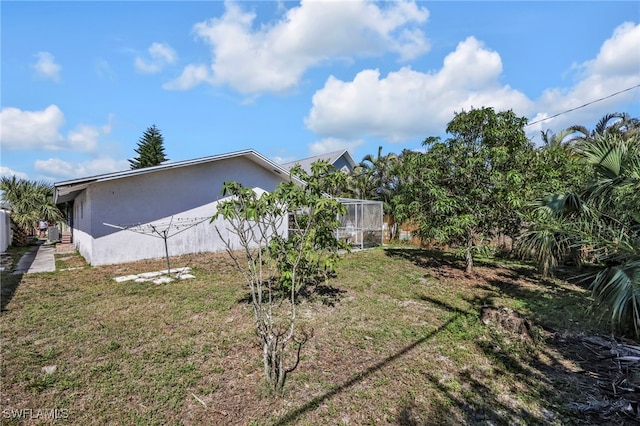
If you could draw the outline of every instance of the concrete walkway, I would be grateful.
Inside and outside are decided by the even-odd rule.
[[[29,251],[22,256],[13,274],[25,274],[45,272],[55,272],[55,260],[54,255],[55,249],[55,245],[49,243],[44,240],[39,240],[36,246],[31,247]]]

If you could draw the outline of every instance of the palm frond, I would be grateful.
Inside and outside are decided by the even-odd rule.
[[[599,272],[595,275],[591,284],[591,288],[596,304],[601,306],[610,310],[612,320],[614,325],[624,328],[631,325],[636,336],[640,336],[640,258],[636,257],[623,264],[606,268]]]
[[[516,242],[515,246],[515,250],[518,256],[524,259],[531,259],[535,261],[539,272],[546,276],[552,275],[554,271],[569,254],[574,243],[574,240],[571,235],[566,229],[567,224],[560,218],[551,216],[547,216],[546,220],[539,220],[530,226],[520,237]]]

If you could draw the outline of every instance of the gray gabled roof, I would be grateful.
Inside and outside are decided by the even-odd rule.
[[[54,183],[54,203],[59,204],[72,200],[81,192],[93,183],[102,182],[161,171],[177,168],[218,161],[232,158],[245,157],[262,167],[276,174],[281,175],[289,176],[288,169],[270,160],[252,149],[248,149],[239,151],[182,161],[176,162],[169,162],[156,166],[110,173],[58,182]],[[294,177],[293,179],[300,181]]]
[[[299,164],[307,173],[311,173],[311,165],[317,161],[321,160],[326,161],[333,166],[342,156],[350,164],[351,169],[355,168],[357,164],[347,150],[339,150],[295,161],[282,164],[282,168],[283,167],[288,170],[297,164]]]

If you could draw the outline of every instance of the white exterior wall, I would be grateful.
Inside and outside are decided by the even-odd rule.
[[[5,252],[6,250],[12,242],[12,231],[10,215],[8,211],[4,210],[0,210],[0,252]]]
[[[73,239],[75,246],[84,258],[90,263],[92,263],[92,249],[91,226],[91,208],[90,199],[88,195],[90,188],[81,193],[74,201],[73,210],[74,222]]]
[[[145,259],[163,258],[165,254],[164,241],[161,237],[136,233],[128,230],[121,230],[105,225],[107,223],[120,226],[158,222],[166,222],[173,217],[175,223],[181,218],[207,218],[204,222],[167,239],[169,255],[173,256],[194,253],[222,251],[226,248],[217,234],[215,226],[208,221],[215,214],[217,202],[222,199],[221,193],[223,182],[229,180],[237,181],[247,187],[272,191],[278,183],[289,178],[285,176],[280,177],[243,157],[236,157],[224,160],[155,172],[93,184],[78,197],[74,201],[74,240],[80,252],[90,264],[95,265],[122,263]],[[224,222],[220,220],[220,229],[226,234]],[[170,227],[170,234],[176,230]]]

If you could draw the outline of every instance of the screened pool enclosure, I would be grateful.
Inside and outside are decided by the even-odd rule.
[[[339,218],[340,225],[335,231],[336,238],[345,242],[353,248],[366,248],[378,246],[383,244],[383,203],[378,201],[374,201],[344,198],[336,198],[346,207],[347,212]],[[289,218],[289,236],[298,231],[292,226],[294,222],[291,216]]]
[[[336,231],[336,237],[346,242],[354,248],[363,248],[379,246],[383,244],[383,203],[379,201],[343,198],[337,198],[341,203],[347,207],[347,213],[339,218],[340,222],[340,226]]]

